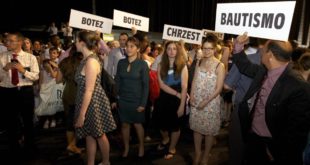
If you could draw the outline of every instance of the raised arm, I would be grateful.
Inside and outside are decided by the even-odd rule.
[[[249,61],[244,51],[243,50],[244,44],[248,41],[249,37],[248,38],[247,33],[243,33],[245,34],[238,36],[236,40],[235,39],[233,54],[233,61],[236,65],[241,73],[244,74],[249,77],[253,78],[259,70],[263,69],[265,68],[261,65],[254,64]]]

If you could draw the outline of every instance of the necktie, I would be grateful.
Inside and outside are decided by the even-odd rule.
[[[14,68],[12,68],[11,71],[11,76],[12,80],[11,78],[11,83],[16,86],[19,82],[18,74],[18,70]],[[13,59],[16,60],[17,60],[17,54],[11,54],[13,55]]]
[[[127,59],[128,56],[126,52],[125,48],[121,48],[123,56],[125,56]]]
[[[264,89],[265,90],[263,85],[264,85],[265,82],[267,78],[267,76],[265,76],[264,79],[261,84],[262,84],[260,89],[257,91],[255,100],[254,101],[253,109],[252,118],[254,117],[255,110],[258,102],[261,101],[262,97],[266,97],[261,95],[263,94],[261,93]]]

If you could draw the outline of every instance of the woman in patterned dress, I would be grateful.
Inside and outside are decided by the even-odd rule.
[[[191,109],[189,122],[190,124],[190,128],[194,131],[194,135],[195,155],[193,164],[207,164],[209,156],[209,153],[212,147],[214,136],[217,135],[220,129],[220,93],[222,89],[225,75],[225,69],[223,64],[214,56],[217,39],[210,36],[205,39],[202,43],[203,58],[196,64],[196,68],[190,96]],[[201,147],[203,136],[205,139],[205,150],[203,156],[201,153]]]
[[[75,124],[77,137],[80,138],[86,137],[87,161],[87,165],[94,165],[97,145],[97,141],[102,155],[102,163],[100,164],[106,165],[110,164],[109,161],[109,142],[107,138],[105,133],[114,130],[116,126],[112,115],[109,101],[102,87],[100,82],[101,78],[101,69],[99,59],[95,53],[99,41],[99,37],[97,36],[95,32],[89,32],[83,31],[79,33],[76,43],[77,51],[83,53],[83,59],[80,64],[75,75],[75,79],[78,85],[77,98],[76,103],[75,116],[76,122]]]

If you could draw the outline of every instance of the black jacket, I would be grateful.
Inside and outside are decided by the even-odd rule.
[[[267,100],[265,110],[265,118],[267,126],[272,136],[271,144],[273,149],[272,153],[277,164],[290,164],[295,165],[302,164],[302,153],[305,147],[310,126],[310,88],[309,84],[301,79],[291,67],[291,65],[289,64],[275,84]],[[263,79],[267,73],[267,69],[261,65],[252,64],[246,57],[245,53],[242,52],[233,56],[233,60],[240,72],[254,79],[243,100],[239,105],[238,110],[243,137],[246,143],[248,133],[251,128],[253,111],[250,111],[247,101],[254,96],[257,91],[261,88]]]

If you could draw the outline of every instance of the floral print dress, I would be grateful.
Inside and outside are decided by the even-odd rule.
[[[219,95],[207,104],[208,105],[202,109],[204,110],[198,110],[197,107],[191,107],[190,117],[189,121],[190,127],[192,130],[200,133],[204,135],[210,135],[214,136],[217,135],[220,129],[220,123],[221,125],[220,116],[220,95]],[[197,67],[197,73],[195,81],[196,86],[193,90],[193,96],[197,105],[202,101],[214,93],[216,85],[217,77],[216,73],[216,69],[219,64],[218,62],[211,70],[206,72],[202,71],[200,67]]]

